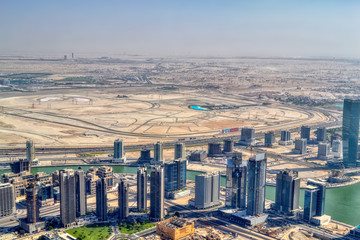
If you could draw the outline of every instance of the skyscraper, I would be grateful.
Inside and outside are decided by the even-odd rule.
[[[186,187],[187,160],[183,159],[177,159],[171,162],[167,162],[164,164],[165,170],[165,193],[168,194],[174,191],[177,191],[182,189]]]
[[[15,193],[14,186],[8,183],[0,183],[0,200],[1,198],[0,205],[0,217],[2,217],[10,215],[16,212],[15,197]]]
[[[66,169],[60,171],[59,176],[60,198],[60,212],[61,224],[66,227],[67,226],[74,222],[75,222],[76,216],[76,188],[75,171],[72,169]]]
[[[344,99],[343,118],[342,134],[343,146],[343,162],[346,167],[355,167],[359,165],[358,159],[357,154],[358,156],[358,144],[359,132],[360,110],[360,100]]]
[[[158,142],[154,144],[154,161],[159,162],[163,162],[163,146],[161,142]]]
[[[29,223],[34,223],[38,222],[40,214],[40,206],[37,196],[38,189],[37,189],[35,184],[34,182],[30,182],[27,187],[26,190],[26,201],[27,215],[26,222]]]
[[[174,155],[174,159],[186,159],[186,151],[185,144],[183,143],[179,143],[179,142],[175,144]]]
[[[253,128],[242,128],[241,131],[241,137],[239,143],[239,144],[248,146],[253,144],[255,140],[255,129]]]
[[[253,216],[258,216],[262,214],[264,210],[265,204],[265,197],[266,175],[266,169],[267,159],[265,153],[261,153],[250,158],[248,164],[248,185],[247,208],[247,214]]]
[[[25,171],[30,172],[31,168],[31,161],[30,161],[27,159],[19,159],[19,160],[11,162],[10,163],[10,167],[12,172],[15,173],[19,173]]]
[[[325,200],[326,186],[324,183],[315,181],[314,180],[310,180],[309,179],[307,188],[305,189],[304,204],[304,219],[311,222],[311,218],[315,216],[320,216],[324,215],[325,204]]]
[[[220,200],[220,176],[219,172],[212,172],[214,173],[209,173],[198,175],[196,176],[195,181],[195,207],[199,209],[202,209],[214,206],[219,204],[220,203],[219,198]]]
[[[326,142],[327,140],[327,131],[326,127],[319,127],[317,130],[317,142]]]
[[[282,131],[281,132],[281,141],[285,141],[284,142],[292,140],[291,139],[291,132],[289,131],[284,130]]]
[[[218,156],[216,155],[222,154],[221,145],[220,143],[214,142],[210,142],[212,143],[208,143],[208,156],[211,157]]]
[[[148,179],[147,172],[147,168],[145,167],[139,167],[137,171],[137,207],[138,211],[143,211],[147,210],[147,177]]]
[[[76,217],[78,217],[86,215],[87,206],[86,189],[85,175],[84,171],[80,168],[75,172],[75,176],[76,196]]]
[[[320,142],[318,145],[318,159],[325,160],[329,159],[331,157],[330,154],[330,143],[324,142]]]
[[[301,137],[302,139],[306,139],[308,142],[310,139],[310,134],[311,128],[308,126],[302,126],[301,129]]]
[[[291,170],[284,170],[286,171],[281,171],[277,174],[276,179],[276,186],[275,205],[275,209],[281,212],[288,214],[293,214],[295,210],[299,209],[299,204],[300,184],[300,180],[298,177],[298,172]]]
[[[228,159],[226,171],[226,206],[234,208],[246,208],[246,192],[247,170],[247,165],[242,162],[242,154],[240,153],[234,152],[232,159]]]
[[[164,168],[161,166],[154,166],[151,168],[150,187],[150,219],[154,221],[161,221],[163,220],[165,215],[164,212],[164,188],[165,190],[164,183]]]
[[[306,154],[307,152],[307,140],[305,139],[296,138],[295,141],[295,149],[293,149],[293,152],[297,154]]]
[[[98,179],[96,183],[96,214],[98,217],[99,221],[106,221],[108,220],[107,203],[107,182],[105,178],[100,178],[102,179]]]
[[[123,140],[121,139],[116,139],[114,142],[114,157],[113,155],[114,161],[120,162],[124,162],[126,161],[124,147]]]
[[[264,140],[264,144],[266,147],[270,147],[273,146],[274,142],[275,144],[275,133],[272,131],[265,133]]]
[[[32,162],[35,158],[35,148],[34,144],[32,140],[28,140],[27,142],[26,140],[26,159],[30,162]]]
[[[223,152],[226,153],[233,152],[234,145],[234,141],[230,139],[225,139],[223,145]]]
[[[129,204],[128,200],[129,184],[124,181],[125,180],[120,180],[118,190],[118,212],[119,220],[123,220],[127,218],[129,214]]]

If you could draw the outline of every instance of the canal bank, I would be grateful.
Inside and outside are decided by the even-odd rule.
[[[331,216],[335,220],[349,224],[355,226],[360,224],[360,182],[352,185],[348,186],[326,189],[326,196],[325,213]],[[76,169],[80,166],[53,166],[49,167],[35,167],[30,170],[34,175],[38,172],[45,172],[50,174],[55,171],[66,168],[71,168]],[[123,166],[112,166],[115,173],[131,173],[135,174],[137,171],[137,167]],[[266,198],[273,201],[275,200],[275,186],[266,186]],[[187,180],[195,180],[195,176],[203,172],[188,170],[187,173]],[[304,198],[304,189],[300,189],[300,206],[303,206]],[[94,165],[86,165],[80,167],[85,171]],[[221,185],[224,186],[226,181],[224,175],[221,179]],[[2,170],[0,173],[9,172],[9,170]]]

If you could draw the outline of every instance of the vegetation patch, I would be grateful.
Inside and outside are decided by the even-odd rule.
[[[130,234],[136,233],[155,226],[155,224],[148,221],[139,222],[135,221],[133,222],[123,222],[119,224],[119,231],[122,233],[131,235]]]
[[[65,231],[69,234],[81,240],[104,240],[108,239],[112,232],[112,230],[109,224],[92,224],[94,225],[90,225],[72,229]]]

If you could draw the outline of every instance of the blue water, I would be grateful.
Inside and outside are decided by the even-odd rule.
[[[190,106],[191,109],[199,110],[204,111],[209,111],[209,109],[203,108],[202,107],[193,105],[194,106]]]

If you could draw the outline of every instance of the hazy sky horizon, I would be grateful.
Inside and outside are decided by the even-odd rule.
[[[0,5],[0,27],[1,31],[0,54],[43,53],[90,53],[102,55],[111,54],[133,54],[163,56],[218,56],[311,57],[343,57],[360,58],[360,1],[351,0],[345,1],[324,0],[278,1],[273,0],[245,1],[192,1],[188,0],[176,1],[155,0],[151,1],[119,1],[111,0],[105,1],[81,0],[77,1],[21,0],[1,0]]]

